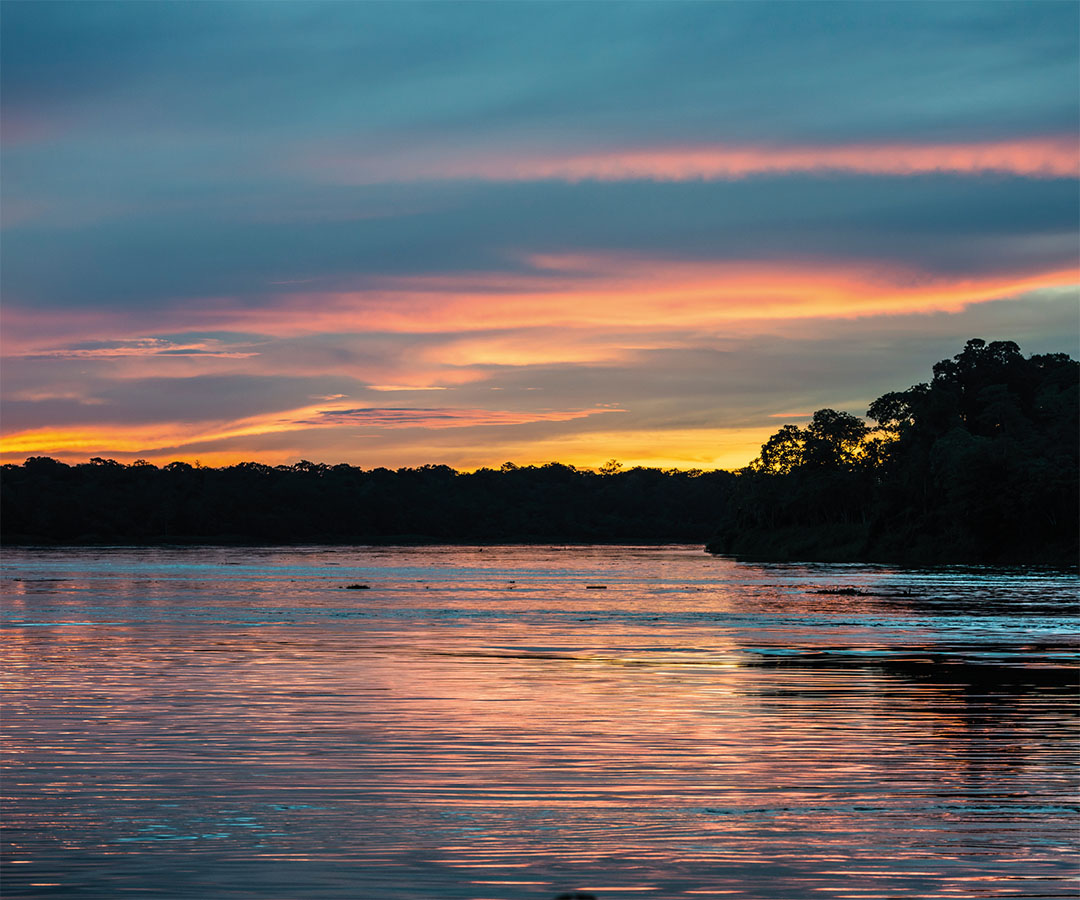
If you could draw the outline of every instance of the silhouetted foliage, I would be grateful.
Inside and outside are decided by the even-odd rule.
[[[738,475],[738,481],[709,550],[770,558],[859,559],[917,562],[1045,562],[1075,566],[1077,559],[1080,434],[1077,362],[1063,354],[1023,356],[1015,342],[971,339],[959,355],[934,365],[932,381],[879,397],[867,411],[878,427],[871,429],[854,416],[830,410],[818,410],[808,428],[786,425],[763,445],[760,457]]]
[[[3,540],[8,543],[370,542],[705,542],[736,476],[726,472],[692,472],[638,468],[626,470],[612,460],[598,474],[558,463],[521,467],[511,464],[466,474],[438,464],[413,468],[364,470],[347,465],[324,465],[304,460],[290,466],[270,466],[250,461],[217,470],[176,461],[159,468],[141,461],[129,466],[101,458],[70,466],[49,458],[36,457],[2,468]]]
[[[762,446],[760,457],[739,473],[624,468],[612,459],[596,473],[557,463],[460,473],[446,466],[370,470],[305,461],[287,467],[246,462],[218,470],[176,461],[159,468],[139,459],[129,466],[101,457],[73,466],[43,456],[3,467],[0,513],[6,543],[379,542],[698,542],[713,534],[708,550],[771,559],[872,560],[920,563],[1037,562],[1077,564],[1080,434],[1077,362],[1063,354],[1023,356],[1015,343],[972,339],[959,355],[934,365],[932,381],[877,398],[867,411],[875,427],[843,411],[819,410],[805,428],[786,424]]]

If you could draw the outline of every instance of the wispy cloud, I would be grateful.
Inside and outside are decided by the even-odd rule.
[[[444,391],[448,388],[443,385],[425,385],[421,384],[413,385],[383,384],[369,384],[366,389],[378,392],[412,392],[435,391]]]
[[[1028,273],[951,278],[884,266],[793,261],[782,264],[740,263],[700,263],[615,255],[601,256],[535,256],[530,261],[543,275],[468,274],[381,279],[376,290],[287,295],[256,310],[220,309],[209,312],[214,327],[242,330],[258,327],[271,336],[302,333],[379,331],[387,333],[426,334],[530,328],[607,328],[645,332],[777,319],[845,318],[961,309],[967,305],[1014,296],[1030,291],[1076,284],[1080,277],[1078,268]],[[566,359],[569,350],[554,343],[551,360]],[[522,358],[536,360],[540,348],[535,344]]]
[[[554,152],[547,155],[533,155],[526,151],[506,151],[498,156],[475,150],[459,158],[442,156],[432,159],[420,154],[403,153],[393,158],[316,157],[306,167],[350,185],[400,180],[455,179],[494,181],[544,180],[581,181],[655,180],[660,181],[729,180],[764,175],[815,173],[902,175],[945,173],[976,176],[1000,174],[1040,178],[1077,177],[1080,173],[1080,148],[1073,134],[1017,140],[945,143],[855,143],[836,145],[726,145],[633,147],[583,153]]]
[[[165,450],[176,451],[195,445],[203,446],[238,438],[247,438],[298,431],[353,426],[379,430],[412,428],[433,429],[510,426],[547,422],[564,422],[623,410],[613,407],[564,410],[498,410],[475,408],[347,407],[340,400],[329,406],[319,405],[222,422],[159,423],[152,426],[124,423],[107,424],[73,429],[41,429],[13,433],[0,439],[0,455],[9,459],[24,454],[113,453],[155,455]]]
[[[599,414],[623,411],[611,408],[576,410],[510,410],[434,408],[357,408],[320,411],[318,415],[299,423],[307,425],[356,425],[383,428],[453,428],[498,425],[517,425],[538,422],[553,422],[568,421]]]
[[[66,359],[113,359],[143,357],[199,356],[234,359],[245,359],[258,355],[258,351],[231,347],[220,341],[208,340],[193,342],[178,342],[162,338],[147,337],[83,342],[51,349],[41,349],[15,354],[28,357]]]

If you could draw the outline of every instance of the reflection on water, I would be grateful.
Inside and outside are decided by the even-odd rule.
[[[707,556],[697,548],[524,548],[516,547],[7,551],[4,556],[4,896],[547,899],[571,889],[613,898],[892,898],[1075,897],[1077,579],[1063,574],[964,570],[916,572],[861,566],[749,566]],[[812,592],[850,586],[866,596]]]

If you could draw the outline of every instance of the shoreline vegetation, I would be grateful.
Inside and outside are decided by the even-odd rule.
[[[556,463],[522,467],[507,462],[500,468],[461,473],[447,466],[365,470],[344,464],[331,466],[303,461],[289,467],[247,463],[221,468],[196,467],[178,461],[162,467],[97,459],[72,467],[48,458],[30,458],[21,466],[4,466],[0,494],[3,544],[434,544],[502,544],[705,543],[736,478],[732,473],[634,468],[623,472],[613,463],[598,473]]]
[[[933,380],[878,397],[867,410],[873,426],[854,416],[828,409],[817,411],[805,429],[786,424],[762,446],[760,456],[740,472],[707,551],[759,559],[886,562],[926,565],[960,563],[1077,566],[1080,481],[1080,433],[1078,385],[1080,365],[1065,354],[1023,356],[1015,342],[971,339],[962,352],[933,366]]]
[[[1080,496],[1080,364],[1063,354],[1023,356],[1015,342],[972,339],[961,353],[934,366],[932,381],[880,397],[867,410],[873,426],[848,413],[820,409],[805,428],[786,424],[763,445],[759,457],[739,472],[635,468],[624,470],[614,459],[596,472],[556,463],[458,472],[447,466],[371,470],[303,461],[285,467],[248,462],[211,469],[176,461],[160,468],[139,460],[129,466],[101,457],[74,466],[43,456],[3,466],[0,481],[0,539],[5,545],[496,544],[705,543],[708,552],[756,560],[901,563],[910,565],[983,564],[1076,566]]]

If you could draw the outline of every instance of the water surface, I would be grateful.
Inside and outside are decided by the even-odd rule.
[[[1078,580],[1062,573],[958,569],[914,572],[867,566],[746,565],[704,554],[699,547],[403,548],[7,550],[3,555],[4,769],[4,897],[519,899],[580,889],[600,898],[891,898],[1076,897]]]

